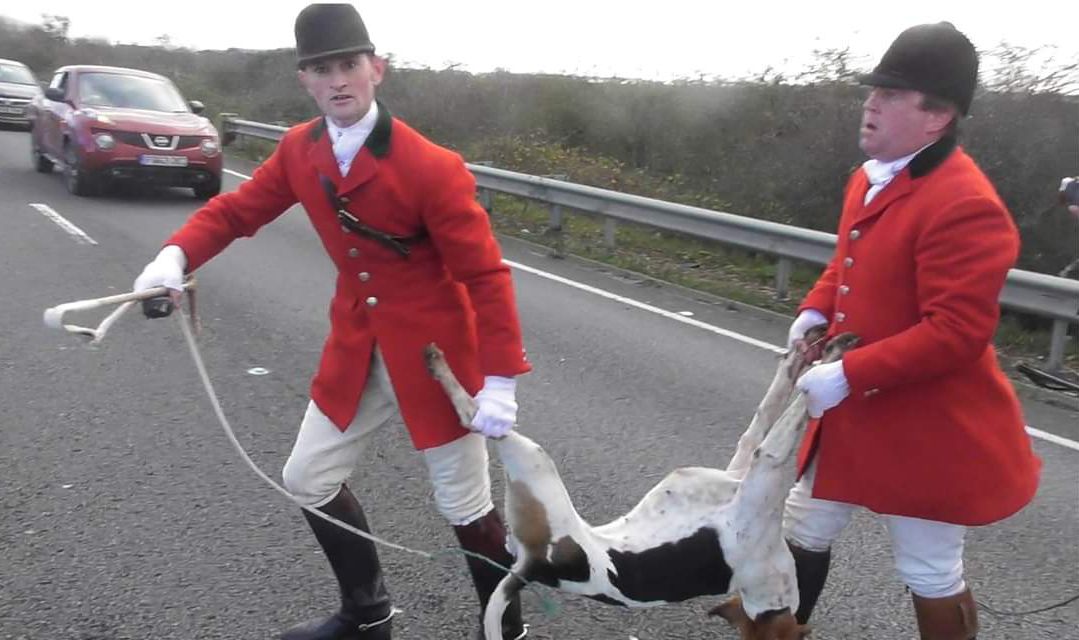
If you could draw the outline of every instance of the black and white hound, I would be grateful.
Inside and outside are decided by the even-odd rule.
[[[514,430],[494,444],[508,478],[505,498],[514,575],[610,604],[632,607],[651,607],[705,595],[737,594],[713,610],[736,626],[745,640],[794,640],[808,633],[792,617],[799,604],[794,562],[782,535],[782,516],[785,499],[794,482],[793,456],[808,420],[804,397],[800,392],[791,400],[795,382],[819,350],[808,346],[823,336],[820,330],[794,346],[781,364],[726,470],[700,467],[678,468],[652,489],[630,512],[605,525],[593,527],[579,516],[551,458],[538,444]],[[427,348],[428,367],[447,391],[464,425],[469,425],[476,403],[458,383],[436,346]],[[500,621],[510,599],[525,583],[508,573],[490,599],[483,621],[487,640],[503,640]],[[852,334],[844,334],[828,342],[821,361],[836,360],[857,341]]]

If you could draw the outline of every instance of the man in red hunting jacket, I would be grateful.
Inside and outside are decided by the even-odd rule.
[[[363,530],[369,530],[363,510],[345,483],[370,434],[399,411],[430,472],[437,506],[453,527],[462,547],[508,567],[512,562],[501,517],[492,505],[485,437],[501,437],[516,424],[515,377],[528,371],[510,276],[484,210],[475,201],[475,181],[459,156],[426,140],[374,99],[387,63],[377,56],[358,12],[349,4],[313,4],[301,11],[295,24],[299,80],[325,115],[289,129],[273,154],[236,192],[220,195],[198,211],[171,238],[135,282],[136,291],[162,285],[178,290],[184,273],[194,271],[240,237],[250,236],[299,201],[339,272],[330,308],[331,328],[311,390],[311,399],[283,474],[285,487],[303,502]],[[304,512],[341,586],[341,607],[335,615],[284,632],[284,640],[388,640],[393,612],[373,544]],[[455,373],[479,404],[472,432],[462,428],[448,398],[425,369],[424,346],[433,341],[441,347]],[[482,606],[502,576],[501,570],[470,557],[467,562]],[[506,638],[523,638],[527,632],[516,601],[503,619]]]
[[[974,639],[977,628],[975,601],[963,578],[962,552],[966,527],[995,522],[1016,513],[1034,497],[1041,463],[1033,454],[1016,394],[999,366],[992,343],[999,316],[998,296],[1018,255],[1019,238],[1009,212],[986,177],[957,144],[956,122],[969,111],[976,83],[978,60],[972,44],[948,22],[914,26],[898,36],[874,71],[861,81],[871,87],[863,106],[859,146],[870,158],[847,182],[835,256],[802,304],[790,333],[792,340],[814,325],[827,324],[831,333],[851,331],[861,337],[861,345],[835,363],[815,367],[799,380],[813,418],[798,461],[803,475],[789,497],[785,524],[798,569],[801,604],[796,616],[805,623],[825,582],[830,548],[858,506],[880,513],[890,533],[897,571],[911,591],[922,639]]]
[[[966,529],[1011,516],[1034,498],[1040,466],[1027,437],[1019,401],[997,362],[992,342],[999,315],[998,296],[1019,251],[1019,238],[1009,212],[986,177],[956,142],[958,119],[968,113],[978,77],[978,58],[969,40],[947,22],[908,28],[893,42],[875,70],[861,81],[872,88],[862,107],[860,147],[871,158],[848,180],[834,257],[804,301],[791,329],[791,340],[813,326],[827,324],[830,332],[855,331],[861,344],[836,363],[812,368],[797,384],[806,393],[812,421],[800,454],[801,478],[789,497],[785,526],[798,571],[801,602],[797,620],[805,624],[825,582],[831,546],[857,507],[868,507],[885,519],[898,572],[912,593],[921,639],[974,639],[977,626],[973,596],[962,575],[962,551]]]

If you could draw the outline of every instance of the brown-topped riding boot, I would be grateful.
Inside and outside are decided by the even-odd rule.
[[[971,591],[967,589],[958,594],[942,598],[924,598],[912,593],[914,607],[921,640],[974,640],[977,634],[978,626],[976,605]]]
[[[497,510],[492,510],[486,515],[467,525],[453,527],[462,549],[488,558],[504,567],[511,567],[514,559],[506,548],[507,536],[505,526]],[[481,607],[479,632],[476,640],[485,640],[483,629],[483,616],[492,593],[507,572],[478,558],[466,556],[467,565],[479,597]],[[505,640],[519,640],[527,635],[527,627],[522,620],[520,601],[518,596],[513,596],[502,618],[502,629]]]
[[[810,551],[797,546],[788,541],[788,546],[794,558],[799,592],[799,607],[795,615],[797,622],[803,625],[807,623],[826,582],[830,561],[830,549],[822,552]]]
[[[341,608],[336,614],[289,629],[279,640],[390,640],[393,611],[388,593],[383,582],[379,560],[373,543],[304,510],[303,513],[323,550],[339,583],[341,595]],[[371,531],[361,506],[347,486],[343,485],[337,496],[318,510],[362,531]]]

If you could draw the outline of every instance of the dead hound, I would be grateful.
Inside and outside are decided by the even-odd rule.
[[[505,512],[510,526],[509,544],[516,558],[511,571],[499,584],[486,607],[484,627],[487,640],[503,640],[500,621],[510,598],[526,584],[515,576],[610,604],[632,607],[656,606],[706,595],[736,594],[713,610],[736,626],[744,640],[795,640],[809,633],[793,619],[799,604],[794,562],[782,534],[782,516],[785,499],[795,480],[793,457],[808,419],[803,393],[791,399],[796,379],[810,364],[823,334],[820,329],[796,344],[782,362],[726,470],[691,466],[674,470],[625,515],[605,525],[593,527],[579,516],[551,458],[538,444],[514,430],[494,444],[508,477]],[[426,349],[429,369],[445,388],[464,425],[468,425],[476,409],[473,400],[458,382],[436,346]],[[858,340],[850,333],[833,338],[824,349],[822,362],[835,361]]]

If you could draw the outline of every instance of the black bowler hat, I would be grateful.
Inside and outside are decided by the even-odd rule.
[[[350,4],[339,4],[322,3],[309,5],[300,12],[295,21],[295,34],[298,63],[301,67],[316,60],[341,55],[360,53],[373,53],[375,48],[369,37],[367,30],[357,10]]]
[[[915,90],[953,102],[964,116],[969,111],[977,82],[978,56],[971,42],[949,22],[913,26],[903,31],[890,46],[873,72],[860,78],[861,84],[880,87]]]

